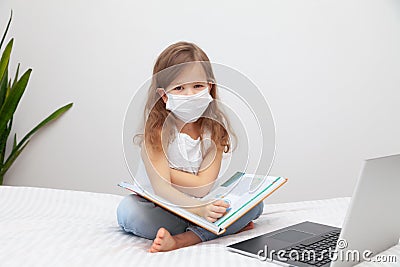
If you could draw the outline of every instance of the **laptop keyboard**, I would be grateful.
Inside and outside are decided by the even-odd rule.
[[[309,265],[318,266],[323,266],[331,261],[331,256],[335,248],[340,234],[340,230],[335,230],[328,233],[318,237],[303,241],[302,243],[283,249],[286,251],[284,255],[280,255],[280,258],[288,260],[301,262]],[[294,255],[299,256],[294,259],[293,257]],[[297,253],[293,253],[292,251],[297,251]]]

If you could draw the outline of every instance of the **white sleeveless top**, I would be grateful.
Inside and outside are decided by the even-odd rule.
[[[199,136],[197,139],[192,139],[189,135],[185,133],[180,133],[175,127],[175,137],[170,143],[167,149],[167,158],[170,167],[175,169],[185,171],[197,175],[201,164],[203,160],[205,154],[211,146],[210,134],[203,135],[203,140],[201,141]],[[203,143],[203,149],[201,148]]]
[[[197,175],[198,171],[206,153],[211,146],[211,137],[210,133],[205,133],[203,136],[203,140],[200,140],[200,137],[196,139],[192,139],[188,134],[184,133],[180,133],[176,127],[174,127],[175,131],[175,136],[170,142],[167,149],[167,158],[170,167],[175,169],[185,171]],[[141,185],[145,185],[149,184],[149,180],[146,172],[144,164],[142,159],[140,159],[138,170],[136,174],[135,178]],[[201,147],[203,144],[203,149]]]

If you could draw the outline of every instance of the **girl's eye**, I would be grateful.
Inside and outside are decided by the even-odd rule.
[[[197,88],[201,88],[205,86],[201,84],[197,84],[193,87]]]
[[[174,90],[179,91],[183,89],[182,86],[178,86],[174,88]]]

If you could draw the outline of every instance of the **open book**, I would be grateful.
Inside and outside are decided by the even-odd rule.
[[[215,186],[205,197],[197,199],[204,200],[212,200],[220,199],[227,200],[230,204],[231,209],[215,222],[211,222],[185,209],[173,204],[161,197],[152,193],[152,191],[138,185],[125,182],[118,183],[118,186],[125,188],[170,211],[179,216],[208,230],[209,231],[219,235],[225,232],[227,227],[233,223],[263,200],[270,195],[287,181],[287,178],[249,174],[238,172],[221,184]]]

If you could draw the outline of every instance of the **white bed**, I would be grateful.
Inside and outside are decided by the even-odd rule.
[[[0,266],[147,266],[247,266],[259,266],[263,264],[269,266],[277,266],[274,264],[227,251],[226,245],[286,226],[307,220],[341,227],[350,198],[339,198],[323,200],[276,204],[269,204],[265,201],[264,213],[255,222],[255,229],[230,236],[223,237],[193,246],[173,251],[153,254],[146,251],[153,241],[140,238],[122,231],[116,221],[116,208],[122,196],[116,195],[32,187],[0,186]],[[359,266],[400,266],[400,244],[383,253],[387,255],[397,255],[397,263],[376,264],[364,263]]]

